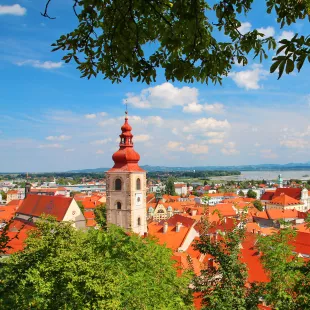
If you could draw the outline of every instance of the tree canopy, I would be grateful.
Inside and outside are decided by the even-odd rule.
[[[86,232],[75,230],[70,223],[58,222],[50,218],[36,222],[37,229],[31,231],[24,250],[0,261],[0,309],[132,309],[192,309],[192,297],[189,288],[189,277],[186,273],[178,277],[174,262],[171,258],[171,250],[159,245],[151,238],[141,238],[136,235],[128,235],[121,228],[113,227],[107,231],[93,229]]]
[[[260,0],[223,0],[219,1],[191,0],[131,0],[127,1],[119,0],[72,0],[74,13],[78,20],[78,25],[70,32],[61,36],[53,45],[54,50],[64,50],[67,54],[62,58],[66,63],[75,61],[82,77],[90,78],[102,74],[105,79],[109,79],[113,82],[120,82],[127,77],[133,80],[149,83],[155,81],[159,70],[163,69],[166,80],[175,81],[191,82],[198,81],[204,83],[221,83],[223,76],[227,76],[235,63],[247,65],[250,58],[258,56],[260,61],[268,57],[266,50],[277,48],[277,54],[270,69],[271,73],[278,70],[280,79],[283,72],[290,73],[296,68],[299,72],[306,60],[310,61],[310,37],[297,34],[290,40],[284,39],[278,45],[273,37],[267,37],[256,29],[244,33],[240,32],[241,22],[253,8],[254,4]],[[266,0],[266,14],[274,14],[281,28],[305,19],[309,19],[310,5],[310,0]],[[46,0],[46,6],[42,15],[51,18],[53,1]]]

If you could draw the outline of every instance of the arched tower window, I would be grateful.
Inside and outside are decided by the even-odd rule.
[[[121,179],[116,179],[115,182],[115,190],[121,190],[122,188],[122,183]]]
[[[121,202],[117,202],[116,206],[117,204],[117,209],[120,210],[121,210]]]
[[[141,221],[140,216],[137,220],[138,227],[139,226],[141,225]]]
[[[141,190],[141,181],[139,177],[136,181],[136,190]]]

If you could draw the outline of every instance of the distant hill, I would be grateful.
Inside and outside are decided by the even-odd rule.
[[[229,166],[203,166],[181,167],[154,166],[146,165],[140,167],[149,172],[165,172],[186,171],[194,171],[192,170],[201,171],[212,171],[216,170],[220,171],[223,170],[228,171],[232,170],[245,171],[256,171],[289,170],[310,170],[310,162],[305,163],[299,163],[277,164],[269,164],[251,165]],[[86,169],[66,171],[69,173],[101,173],[106,171],[111,168],[96,168],[94,169]]]

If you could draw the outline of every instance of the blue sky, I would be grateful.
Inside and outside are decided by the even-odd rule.
[[[310,114],[309,63],[305,64],[302,72],[284,76],[279,82],[277,76],[268,74],[273,52],[269,53],[270,58],[261,65],[255,61],[246,67],[235,66],[231,75],[223,80],[223,85],[168,83],[160,75],[156,83],[149,85],[125,81],[118,85],[99,77],[91,80],[80,79],[74,64],[64,64],[61,60],[61,53],[51,53],[51,45],[60,35],[72,30],[77,22],[71,11],[71,0],[53,0],[49,14],[57,17],[50,21],[39,14],[44,8],[43,3],[27,0],[6,1],[0,0],[0,70],[1,74],[0,119],[0,171],[64,171],[72,169],[107,167],[112,165],[111,155],[118,149],[117,139],[123,122],[124,100],[129,104],[130,122],[133,127],[135,147],[141,156],[141,164],[175,166],[210,165],[227,165],[300,162],[309,162],[310,140]],[[264,1],[255,1],[258,3],[248,17],[243,19],[242,32],[258,27],[267,35],[273,35],[277,39],[289,37],[295,32],[309,34],[309,22],[300,21],[289,28],[279,29],[274,16],[265,14]]]

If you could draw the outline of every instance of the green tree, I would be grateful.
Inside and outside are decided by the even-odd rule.
[[[239,196],[244,197],[245,195],[243,191],[241,189],[238,194]]]
[[[257,193],[251,189],[250,188],[247,192],[247,196],[248,198],[252,198],[256,199],[257,197]]]
[[[172,177],[168,177],[167,181],[165,183],[165,193],[169,195],[173,195],[172,196],[176,195],[174,182],[174,178]]]
[[[82,202],[83,201],[77,201],[77,203],[82,213],[84,214],[85,207],[84,206]]]
[[[262,211],[263,211],[263,205],[261,201],[259,200],[255,200],[253,203],[254,206],[257,210]]]
[[[201,293],[203,301],[203,309],[222,310],[243,310],[256,309],[259,303],[260,291],[259,287],[255,284],[247,285],[247,270],[245,264],[240,262],[240,245],[245,237],[245,225],[242,225],[230,231],[221,232],[214,236],[210,236],[209,231],[210,225],[206,222],[203,223],[203,231],[198,242],[196,243],[196,247],[201,253],[211,255],[213,258],[207,269],[202,270],[201,275],[194,278],[194,291]],[[245,224],[245,218],[242,214],[242,222]]]
[[[6,259],[0,261],[0,309],[7,309],[153,309],[192,309],[192,297],[189,288],[189,275],[185,273],[181,277],[177,277],[177,271],[171,258],[172,251],[160,245],[151,238],[142,238],[134,234],[129,236],[121,228],[113,227],[107,231],[91,229],[85,232],[74,229],[70,223],[58,222],[50,218],[46,218],[36,223],[38,229],[31,231],[24,251],[15,254]]]
[[[4,191],[0,191],[0,195],[1,194],[3,200],[6,200],[7,199],[7,195]]]
[[[296,232],[290,227],[286,227],[277,233],[267,236],[259,237],[257,245],[262,254],[261,261],[270,278],[270,282],[263,284],[264,288],[264,301],[274,309],[288,310],[299,309],[308,309],[310,298],[310,282],[309,263],[305,265],[303,259],[294,254],[292,245],[288,243],[296,237]],[[308,305],[305,307],[301,307],[301,305]]]
[[[77,27],[67,34],[61,36],[53,45],[55,50],[63,50],[67,52],[63,59],[66,63],[74,61],[84,77],[91,78],[100,74],[116,83],[127,77],[133,80],[149,83],[156,80],[158,70],[163,69],[166,80],[190,82],[199,81],[207,84],[210,80],[214,83],[221,82],[223,76],[227,76],[236,62],[242,65],[248,65],[248,58],[259,57],[260,61],[268,57],[265,50],[277,48],[275,38],[267,37],[256,29],[242,34],[239,29],[242,20],[246,19],[247,13],[252,10],[257,1],[251,0],[243,0],[207,1],[203,0],[191,1],[166,0],[162,1],[144,0],[128,1],[116,0],[110,1],[82,0],[73,0],[73,8],[78,20]],[[289,75],[296,67],[299,71],[310,54],[310,38],[297,34],[290,40],[284,39],[278,47],[277,54],[270,69],[271,73],[278,70],[280,78],[284,71]],[[276,19],[281,28],[298,22],[309,17],[309,0],[266,0],[266,14],[275,13]],[[46,0],[46,7],[42,15],[49,18],[49,5],[54,1]]]
[[[95,219],[97,223],[102,229],[106,229],[107,227],[107,221],[106,208],[106,204],[104,203],[96,207],[95,212],[94,210],[95,215]]]

